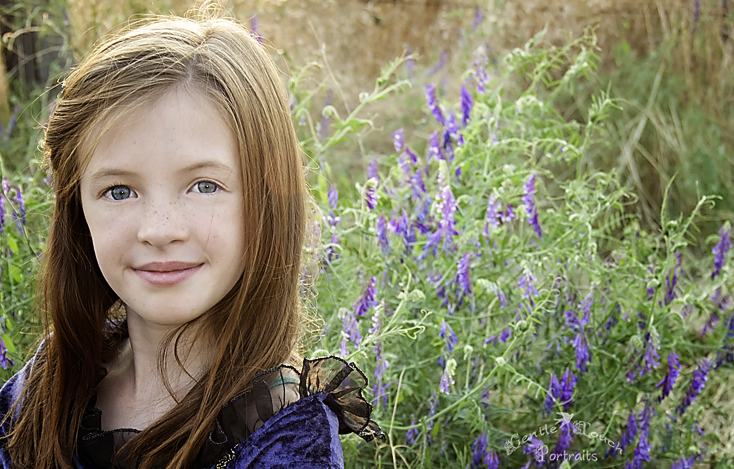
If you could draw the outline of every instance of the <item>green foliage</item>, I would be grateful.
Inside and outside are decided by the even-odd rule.
[[[731,366],[730,297],[732,278],[728,260],[712,282],[713,255],[695,258],[688,248],[703,209],[712,207],[712,199],[702,196],[689,214],[670,219],[663,203],[660,229],[649,230],[630,207],[636,199],[615,173],[599,171],[584,159],[608,141],[608,120],[622,105],[607,92],[597,94],[584,111],[586,122],[565,119],[553,99],[573,91],[594,66],[593,37],[588,35],[563,49],[541,48],[531,44],[508,55],[487,92],[472,92],[474,104],[468,124],[455,130],[428,119],[405,131],[423,137],[435,132],[441,137],[441,153],[419,137],[394,153],[375,156],[378,174],[368,173],[379,200],[376,209],[368,208],[366,183],[346,184],[332,173],[324,146],[313,128],[303,147],[321,171],[314,184],[324,247],[316,306],[327,323],[317,353],[342,353],[373,373],[375,416],[387,434],[387,441],[376,446],[352,440],[346,450],[348,467],[465,467],[471,464],[474,441],[483,433],[504,467],[523,467],[532,457],[519,449],[522,436],[535,432],[549,451],[593,454],[608,467],[621,467],[635,459],[634,448],[645,446],[639,434],[618,457],[607,456],[608,441],[619,444],[632,411],[649,444],[650,465],[668,466],[681,457],[705,457],[725,465],[716,436],[693,432],[711,404],[711,390],[726,379]],[[567,407],[557,395],[549,416],[544,409],[552,373],[560,380],[566,371],[579,379]],[[704,358],[714,363],[706,386],[689,408],[681,409],[696,370]],[[681,372],[670,396],[660,399],[669,353],[679,355]],[[572,415],[578,429],[566,449],[559,440],[558,415],[562,410]],[[329,207],[327,193],[333,181],[339,188],[339,205]],[[442,116],[461,116],[461,106],[441,103]],[[410,149],[428,147],[413,163]],[[489,203],[505,214],[488,218]],[[464,74],[476,85],[481,69]],[[558,433],[541,436],[537,429],[547,426]],[[701,333],[700,320],[708,321],[710,331]],[[507,217],[507,206],[514,208],[515,218]],[[719,239],[708,239],[708,252]],[[377,89],[389,86],[383,78]],[[348,118],[338,128],[349,128]]]

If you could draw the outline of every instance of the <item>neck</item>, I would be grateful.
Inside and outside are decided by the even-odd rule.
[[[159,354],[167,337],[177,326],[155,325],[149,323],[133,312],[129,312],[128,317],[129,340],[120,353],[116,368],[131,386],[132,399],[139,402],[168,402],[172,404],[182,399],[210,367],[213,358],[211,341],[206,340],[192,328],[178,340],[177,348],[175,338],[166,345],[163,369],[159,369]],[[166,382],[170,387],[170,393],[166,386]],[[179,361],[175,358],[177,350]]]

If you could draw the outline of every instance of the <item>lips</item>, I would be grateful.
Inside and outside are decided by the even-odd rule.
[[[196,274],[203,264],[175,261],[168,262],[153,262],[144,264],[132,269],[137,275],[148,283],[155,286],[168,286],[175,285],[184,281]]]

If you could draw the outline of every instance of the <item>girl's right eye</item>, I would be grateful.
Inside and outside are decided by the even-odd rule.
[[[127,186],[122,185],[118,185],[110,188],[103,194],[106,198],[118,201],[127,199],[131,197],[133,193],[131,189]]]

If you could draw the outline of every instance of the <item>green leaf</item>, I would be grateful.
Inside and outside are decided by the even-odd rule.
[[[11,250],[14,254],[18,254],[19,252],[19,248],[17,242],[16,242],[14,237],[9,235],[7,238],[8,245]]]
[[[13,343],[13,342],[8,335],[9,334],[2,334],[2,339],[9,353],[15,353],[16,349]]]

